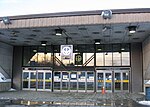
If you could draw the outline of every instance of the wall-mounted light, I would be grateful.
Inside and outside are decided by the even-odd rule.
[[[2,21],[5,25],[11,24],[11,22],[9,18],[8,17],[4,17],[3,16]]]
[[[41,41],[41,45],[44,46],[46,46],[47,41]]]
[[[128,29],[130,34],[132,34],[136,32],[136,30],[137,26],[129,26]]]
[[[55,29],[55,34],[58,36],[62,35],[63,30],[61,29]]]
[[[101,44],[101,40],[99,39],[95,39],[95,44],[98,44],[96,45]]]
[[[112,11],[110,10],[103,10],[101,14],[101,15],[103,18],[104,19],[111,19],[112,17]]]

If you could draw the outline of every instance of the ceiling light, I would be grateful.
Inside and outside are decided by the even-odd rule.
[[[121,48],[122,51],[126,50],[124,49],[126,48]]]
[[[4,17],[3,16],[2,21],[5,25],[7,24],[11,24],[10,19],[8,17]]]
[[[137,26],[129,26],[128,29],[130,34],[132,34],[136,32],[136,30]]]
[[[95,44],[100,44],[101,40],[99,39],[95,39]]]
[[[62,35],[62,31],[64,30],[60,29],[55,29],[55,32],[57,36],[58,36]]]
[[[44,46],[46,46],[47,41],[41,41],[41,45]]]
[[[38,51],[35,49],[32,51],[36,53]]]
[[[100,51],[103,49],[99,48],[96,50]]]
[[[80,51],[77,49],[75,49],[75,52]]]
[[[101,14],[101,15],[103,18],[104,19],[111,19],[112,17],[112,11],[110,10],[103,10]]]

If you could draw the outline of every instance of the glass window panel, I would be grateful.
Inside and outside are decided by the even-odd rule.
[[[104,53],[96,53],[96,66],[104,66]]]
[[[113,66],[121,66],[121,53],[117,52],[113,52]]]
[[[112,66],[112,52],[108,52],[106,53],[105,54],[105,66]]]
[[[128,52],[122,52],[122,66],[130,66],[130,53]]]
[[[45,73],[45,89],[50,89],[51,87],[51,73]]]
[[[29,82],[29,73],[28,72],[24,72],[23,75],[23,88],[28,88]]]
[[[94,66],[94,53],[83,53],[83,64],[85,64],[87,66]]]
[[[102,90],[102,88],[104,85],[104,78],[103,73],[97,73],[97,83],[98,81],[97,86],[98,90]]]
[[[30,88],[36,88],[36,72],[31,72],[30,79],[31,77],[30,82]]]
[[[93,90],[94,88],[94,72],[87,72],[87,90]]]
[[[121,73],[115,73],[115,90],[121,90]]]
[[[59,72],[54,72],[54,90],[60,90],[60,87],[61,83],[60,85],[61,79],[61,73]]]
[[[78,85],[78,90],[85,90],[85,78],[86,80],[85,76],[85,72],[78,72],[78,83],[79,87]]]

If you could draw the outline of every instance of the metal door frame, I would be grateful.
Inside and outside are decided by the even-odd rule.
[[[123,69],[121,69],[125,67],[118,68],[117,66],[115,69],[115,66],[112,70],[112,68],[98,69],[96,71],[96,92],[101,92],[101,90],[98,90],[98,76],[97,78],[98,74],[99,73],[103,73],[103,77],[104,85],[104,87],[106,83],[105,82],[105,73],[110,72],[112,73],[112,84],[111,85],[112,91],[106,91],[109,92],[130,92],[130,70],[131,72],[130,67]],[[123,81],[123,73],[128,73],[129,77],[128,78],[129,83],[128,81],[128,90],[123,90],[123,82],[121,82],[121,90],[120,91],[116,91],[115,88],[115,79],[114,81],[115,77],[115,73],[117,70],[120,74],[121,72],[121,81]]]

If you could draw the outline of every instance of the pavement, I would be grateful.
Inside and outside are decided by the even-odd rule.
[[[143,94],[133,93],[104,93],[106,94],[98,93],[85,93],[79,92],[81,93],[69,92],[54,92],[30,91],[12,91],[8,92],[0,92],[0,107],[2,106],[9,107],[11,104],[11,107],[16,107],[18,104],[18,107],[22,106],[43,107],[56,107],[60,106],[69,107],[82,107],[86,106],[91,107],[146,107],[144,104],[144,106],[137,103],[139,101],[144,99],[144,95]]]

